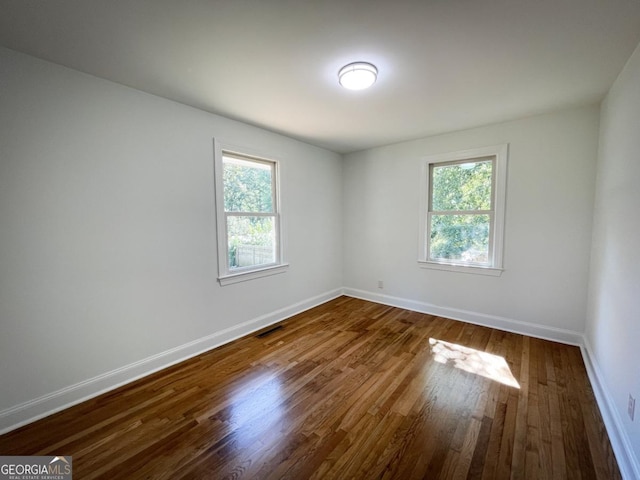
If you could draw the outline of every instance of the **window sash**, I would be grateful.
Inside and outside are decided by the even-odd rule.
[[[496,156],[489,156],[441,162],[429,163],[428,194],[428,208],[426,226],[425,258],[429,261],[433,262],[460,265],[471,265],[490,266],[494,265],[494,240],[493,242],[495,200]],[[445,167],[470,163],[479,163],[482,162],[491,162],[491,188],[489,196],[490,204],[490,210],[473,209],[463,210],[433,210],[434,196],[434,169],[441,167]],[[477,216],[480,215],[489,215],[488,249],[487,262],[476,262],[454,259],[446,259],[438,257],[432,257],[431,253],[432,239],[432,216]]]
[[[265,268],[272,266],[281,264],[281,253],[279,237],[280,225],[280,219],[278,214],[258,212],[225,212],[224,234],[226,242],[225,247],[226,271],[230,274],[235,274]],[[264,263],[241,267],[231,267],[230,263],[229,246],[229,235],[227,229],[229,217],[250,217],[273,218],[274,222],[274,261],[269,263]]]
[[[277,163],[273,161],[235,153],[228,152],[223,149],[222,154],[223,183],[222,181],[223,195],[223,201],[224,199],[224,191],[225,187],[224,182],[224,169],[225,159],[236,160],[251,164],[252,163],[269,166],[271,173],[271,212],[255,212],[252,214],[266,214],[273,215],[278,213],[278,204],[277,185],[278,181],[277,176]],[[225,213],[248,213],[251,211],[245,210],[227,210],[225,205],[224,209]]]
[[[422,268],[497,276],[503,271],[506,187],[508,154],[508,144],[501,144],[492,146],[482,147],[461,151],[430,155],[423,158],[422,171],[420,178],[420,196],[419,237],[418,263]],[[492,160],[490,210],[433,210],[434,189],[433,182],[433,169],[442,166]],[[480,264],[464,261],[436,258],[430,258],[431,242],[432,215],[480,215],[490,215],[488,228],[490,233],[488,239],[490,250],[489,262]],[[444,207],[456,205],[446,201],[440,205]],[[469,205],[468,201],[463,205]]]
[[[425,258],[431,262],[459,265],[486,266],[490,266],[494,265],[494,223],[495,216],[493,210],[476,210],[470,211],[439,211],[427,212],[426,227]],[[489,217],[488,252],[487,262],[476,262],[452,259],[447,259],[431,256],[431,248],[432,242],[431,238],[432,228],[432,216],[477,216],[485,215]]]
[[[214,172],[217,234],[218,268],[218,281],[223,286],[286,272],[289,268],[284,259],[284,252],[282,230],[283,226],[280,202],[280,164],[278,160],[262,156],[262,154],[253,152],[245,148],[233,146],[214,139]],[[226,211],[224,191],[225,158],[269,166],[271,170],[271,211],[266,212],[240,211]],[[244,217],[273,218],[274,238],[273,243],[275,262],[267,263],[231,268],[228,223],[233,217],[240,218]],[[255,204],[258,209],[263,207],[259,204]]]
[[[490,211],[495,210],[495,201],[496,171],[497,158],[494,154],[489,156],[469,158],[460,160],[446,161],[429,163],[428,184],[428,211],[433,211],[433,197],[434,193],[433,180],[433,174],[435,169],[441,167],[445,167],[457,165],[463,165],[469,163],[483,163],[490,162],[492,166],[491,175]],[[462,210],[462,212],[469,212],[480,211],[475,209],[470,209],[466,210]],[[446,212],[453,210],[442,210]]]

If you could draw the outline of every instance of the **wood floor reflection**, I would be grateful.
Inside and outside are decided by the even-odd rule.
[[[584,478],[616,479],[620,476],[578,348],[345,297],[341,297],[281,323],[282,327],[263,337],[248,336],[0,437],[0,455],[73,455],[74,479],[221,479],[226,478],[289,479],[399,479],[518,478],[541,479]]]

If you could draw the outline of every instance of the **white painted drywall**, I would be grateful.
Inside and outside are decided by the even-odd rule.
[[[636,469],[640,471],[640,229],[640,45],[610,90],[602,105],[593,234],[593,241],[586,335],[594,362],[598,365],[618,418],[634,452]],[[627,415],[627,403],[629,393],[637,399],[634,422]]]
[[[364,151],[346,155],[344,162],[344,287],[455,309],[576,332],[583,332],[586,305],[599,109],[593,106],[568,110]],[[422,269],[417,265],[420,168],[424,156],[492,145],[509,143],[504,262],[505,271],[498,277]],[[384,290],[377,289],[377,280],[384,280]]]
[[[584,331],[599,113],[595,105],[350,154],[342,162],[339,155],[5,49],[0,49],[0,392],[0,412],[37,400],[57,391],[306,300],[343,286],[353,289],[576,332]],[[640,397],[639,373],[632,352],[640,337],[637,305],[639,264],[634,249],[639,242],[637,179],[638,175],[639,55],[637,51],[605,101],[602,116],[600,163],[587,334],[621,417],[625,419],[628,390]],[[510,143],[504,274],[498,278],[421,269],[417,265],[419,171],[422,156],[502,143]],[[212,137],[278,158],[282,163],[282,192],[289,273],[224,287],[216,282]],[[624,424],[638,453],[638,422]]]
[[[270,132],[207,113],[5,49],[0,51],[0,412],[102,374],[340,287],[341,283],[341,156]],[[218,285],[213,182],[213,137],[279,158],[282,168],[282,201],[286,224],[287,258],[291,265],[287,273],[224,287]]]

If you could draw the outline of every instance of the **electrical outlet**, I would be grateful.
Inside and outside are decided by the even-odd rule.
[[[379,289],[383,289],[384,287],[384,282],[382,280],[378,280],[378,287]]]
[[[635,398],[630,395],[632,394],[629,394],[628,407],[628,414],[632,422],[633,420],[634,422],[635,402]]]

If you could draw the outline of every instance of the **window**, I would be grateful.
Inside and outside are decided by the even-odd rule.
[[[423,166],[420,217],[420,241],[419,264],[426,268],[492,275],[500,275],[502,268],[502,259],[506,182],[507,145],[502,145],[428,157]]]
[[[219,281],[224,285],[283,272],[286,265],[282,261],[278,184],[278,165],[275,161],[240,153],[216,145],[216,196],[218,235]]]

